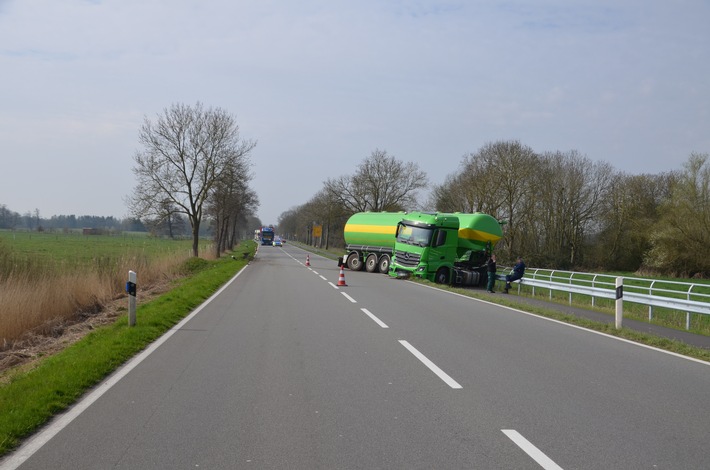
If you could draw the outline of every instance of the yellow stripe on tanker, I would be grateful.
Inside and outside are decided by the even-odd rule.
[[[404,216],[405,212],[361,212],[353,215],[349,218],[344,228],[344,238],[347,245],[356,245],[386,247],[392,248],[394,246],[396,229],[398,223]]]

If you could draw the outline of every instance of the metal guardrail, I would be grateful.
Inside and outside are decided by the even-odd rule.
[[[686,329],[690,329],[691,314],[710,315],[710,285],[704,284],[629,277],[617,277],[608,275],[544,269],[535,269],[527,268],[523,278],[517,282],[519,292],[521,285],[530,286],[534,297],[536,289],[547,289],[551,299],[553,291],[568,292],[571,305],[573,293],[590,296],[593,307],[598,298],[617,300],[634,303],[648,306],[648,320],[652,320],[655,308],[664,308],[686,313]],[[617,281],[623,286],[620,292],[617,288]],[[702,288],[707,292],[698,292]],[[621,292],[621,300],[617,297]]]

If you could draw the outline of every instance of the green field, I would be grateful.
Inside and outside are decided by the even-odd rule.
[[[78,232],[56,233],[20,232],[0,231],[0,273],[2,273],[3,260],[18,263],[31,263],[45,268],[62,266],[81,266],[94,265],[98,262],[138,256],[153,259],[166,255],[184,252],[186,256],[191,255],[192,239],[177,240],[153,237],[145,233],[134,232],[115,235],[84,235]],[[200,243],[200,251],[209,250],[212,241],[206,240]]]

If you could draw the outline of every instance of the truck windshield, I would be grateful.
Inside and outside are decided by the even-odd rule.
[[[433,234],[433,229],[400,224],[398,227],[396,240],[399,242],[423,247],[429,245]]]

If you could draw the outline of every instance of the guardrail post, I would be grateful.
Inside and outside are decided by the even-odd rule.
[[[617,277],[615,284],[616,288],[616,292],[615,299],[616,299],[615,306],[615,325],[616,329],[622,329],[623,309],[623,277]]]
[[[134,271],[129,271],[129,278],[126,284],[126,291],[129,295],[129,303],[128,318],[129,326],[135,326],[136,322],[136,308],[137,276]]]
[[[691,322],[691,312],[687,310],[686,315],[686,330],[690,330]],[[694,286],[695,285],[691,284],[688,290],[686,298],[689,302],[691,299],[691,292]]]
[[[648,318],[649,323],[652,321],[653,317],[653,305],[649,305]],[[653,295],[653,291],[654,285],[656,281],[654,281],[656,280],[652,281],[649,287],[648,295],[652,296]]]

